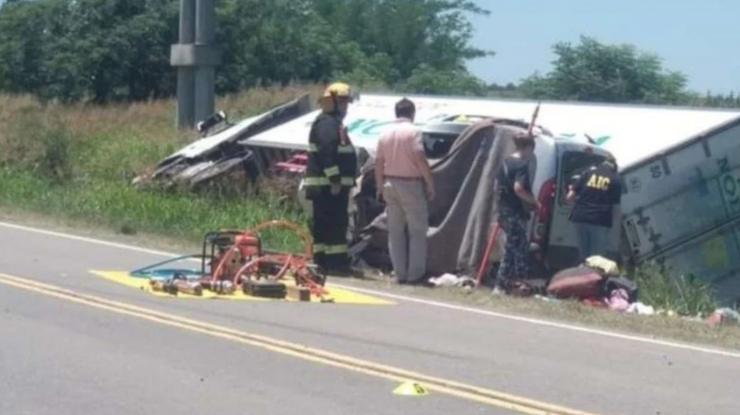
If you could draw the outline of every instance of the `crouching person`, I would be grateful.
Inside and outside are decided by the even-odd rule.
[[[539,203],[533,195],[532,191],[529,164],[534,159],[535,137],[528,135],[514,137],[514,142],[516,150],[512,155],[504,159],[497,173],[496,183],[498,200],[498,222],[499,228],[506,236],[505,251],[498,270],[495,283],[494,294],[506,293],[510,280],[515,279],[524,279],[529,277],[528,255],[529,245],[526,230],[532,208],[539,208]]]

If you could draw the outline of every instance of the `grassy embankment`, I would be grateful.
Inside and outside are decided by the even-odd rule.
[[[131,180],[194,139],[194,135],[176,135],[174,129],[175,102],[161,101],[124,106],[113,105],[104,107],[76,106],[42,106],[31,98],[0,96],[0,203],[6,208],[23,209],[67,219],[82,220],[91,225],[110,227],[124,233],[148,232],[182,238],[191,241],[200,239],[206,231],[222,228],[246,228],[268,219],[286,219],[305,223],[298,212],[287,208],[272,198],[254,198],[222,188],[212,188],[206,193],[195,196],[187,192],[136,189],[131,184]],[[225,110],[233,121],[260,112],[315,88],[307,87],[281,90],[255,90],[236,96],[218,98],[217,108]],[[298,240],[283,232],[265,233],[275,247],[295,247]]]
[[[306,224],[299,212],[288,208],[274,198],[252,197],[221,188],[199,195],[175,191],[135,189],[131,184],[131,180],[195,138],[173,134],[175,101],[161,101],[122,106],[42,106],[31,98],[0,96],[0,207],[5,211],[31,212],[48,217],[75,221],[89,227],[104,227],[119,234],[136,234],[159,235],[192,248],[208,230],[223,228],[246,228],[268,219],[287,219]],[[674,310],[680,314],[693,315],[710,312],[715,306],[706,287],[687,278],[671,279],[660,273],[644,272],[636,275],[642,300],[658,309]],[[682,323],[667,323],[656,320],[646,325],[631,318],[617,324],[618,315],[571,305],[562,307],[543,302],[505,300],[497,305],[511,311],[546,315],[556,318],[570,319],[652,333],[664,326],[669,337],[691,339],[697,337]],[[252,90],[239,95],[219,98],[216,107],[227,111],[231,120],[237,120],[293,98],[304,92],[318,93],[320,87],[309,86],[282,90]],[[276,248],[299,248],[300,242],[288,232],[266,233],[267,243]],[[489,304],[490,300],[479,294],[458,294],[443,290],[431,290],[447,299]],[[740,346],[738,333],[706,333],[698,337],[725,345]]]

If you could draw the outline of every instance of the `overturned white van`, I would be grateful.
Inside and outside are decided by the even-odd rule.
[[[444,255],[430,254],[429,268],[432,273],[452,272],[470,273],[479,261],[489,226],[495,215],[495,208],[491,206],[493,186],[484,184],[495,175],[495,167],[502,156],[511,149],[508,145],[494,144],[495,138],[524,131],[528,126],[538,102],[514,102],[446,97],[408,96],[417,106],[416,123],[421,127],[428,155],[433,159],[433,169],[439,187],[446,190],[438,191],[438,198],[431,210],[429,238],[432,252],[441,237],[446,246]],[[561,128],[565,135],[552,132],[547,120],[559,120],[552,113],[554,104],[542,104],[534,131],[537,136],[537,162],[532,167],[534,175],[533,191],[544,207],[533,216],[529,231],[535,252],[546,266],[545,273],[572,265],[578,253],[575,234],[567,220],[568,208],[559,203],[564,197],[557,184],[567,180],[575,171],[604,158],[608,152],[584,139],[579,141],[577,131]],[[364,164],[352,207],[355,226],[354,241],[365,240],[373,229],[382,231],[383,207],[375,202],[372,163],[376,145],[381,133],[394,122],[394,104],[404,96],[391,94],[364,95],[350,106],[345,122],[354,144],[368,154],[368,162]],[[314,112],[244,140],[243,144],[256,150],[283,148],[300,149],[307,148],[307,138],[311,123],[318,113]],[[354,252],[367,258],[366,262],[379,267],[388,267],[388,259],[375,261],[355,247]],[[375,243],[382,257],[387,251],[383,240]],[[618,232],[615,231],[611,250],[618,251]],[[465,230],[446,230],[448,226],[457,227],[464,223]],[[493,257],[500,257],[500,249],[496,249]],[[591,134],[600,135],[597,129]]]

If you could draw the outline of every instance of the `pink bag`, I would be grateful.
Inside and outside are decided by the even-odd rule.
[[[618,311],[622,312],[627,310],[630,306],[629,295],[625,289],[615,289],[617,290],[612,290],[611,295],[605,300],[611,310]]]

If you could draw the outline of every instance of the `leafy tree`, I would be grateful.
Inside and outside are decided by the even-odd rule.
[[[386,74],[385,82],[392,84],[408,78],[423,64],[436,70],[466,72],[465,64],[467,60],[493,55],[493,52],[470,46],[473,30],[471,23],[466,19],[466,14],[490,15],[489,11],[478,6],[474,1],[461,0],[313,0],[314,9],[326,19],[327,23],[343,34],[346,39],[354,39],[368,57],[381,53],[389,57],[395,71]]]
[[[433,68],[430,64],[420,64],[411,74],[409,78],[397,84],[396,88],[404,92],[428,94],[461,95],[485,96],[486,92],[486,87],[484,83],[477,78],[462,70],[445,71]]]
[[[45,33],[46,19],[49,14],[49,4],[41,2],[31,3],[8,3],[3,6],[0,13],[0,64],[0,90],[12,93],[36,92],[42,82],[41,75],[38,68],[42,67],[45,46],[50,40]]]
[[[698,105],[711,107],[726,108],[740,108],[740,95],[736,96],[734,92],[730,92],[730,93],[726,95],[722,94],[712,94],[709,90],[705,96],[699,99],[695,99],[698,101]]]
[[[224,61],[216,70],[216,93],[226,93],[263,85],[284,85],[299,81],[322,82],[340,78],[356,83],[389,86],[401,85],[405,90],[454,93],[480,93],[479,81],[465,70],[465,61],[491,53],[469,46],[472,30],[465,13],[489,13],[467,0],[219,0],[217,12],[217,41],[224,50]],[[179,0],[35,0],[8,2],[0,13],[0,91],[38,94],[41,98],[68,101],[89,100],[100,103],[121,100],[137,100],[173,96],[176,89],[176,71],[169,64],[169,46],[177,41]]]
[[[656,55],[641,51],[632,45],[606,45],[590,37],[582,36],[580,44],[575,46],[570,43],[562,42],[555,44],[553,49],[557,57],[553,64],[553,70],[544,76],[536,73],[523,81],[521,88],[528,96],[555,99],[631,103],[675,104],[684,103],[690,98],[686,90],[687,78],[682,73],[664,70],[661,61]]]
[[[70,101],[89,99],[95,102],[104,102],[120,99],[138,100],[170,95],[174,87],[174,74],[168,59],[169,44],[174,40],[178,12],[177,4],[169,0],[80,0],[73,2],[62,0],[39,0],[9,3],[0,11],[0,91],[35,93],[43,98]]]

